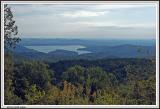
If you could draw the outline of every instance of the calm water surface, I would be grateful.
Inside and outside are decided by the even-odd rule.
[[[47,53],[58,50],[64,50],[76,52],[80,55],[80,54],[91,53],[89,51],[81,50],[77,50],[81,48],[87,48],[85,46],[79,45],[48,45],[50,46],[46,45],[48,46],[25,46],[26,48],[33,49],[37,51]]]

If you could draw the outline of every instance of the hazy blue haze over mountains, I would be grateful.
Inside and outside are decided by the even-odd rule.
[[[129,39],[131,40],[127,39],[129,40],[125,39],[124,40],[120,39],[87,39],[89,40],[85,39],[57,39],[59,38],[55,39],[44,39],[38,38],[40,39],[34,38],[24,38],[20,43],[20,45],[26,45],[24,46],[33,45],[82,45],[86,46],[93,45],[97,46],[101,45],[105,45],[112,46],[125,44],[138,45],[146,45],[148,46],[155,45],[155,41],[154,39],[140,40],[133,40]]]
[[[91,39],[93,40],[73,39],[22,39],[22,40],[15,50],[15,54],[18,55],[31,58],[38,59],[53,61],[63,60],[72,59],[89,59],[93,60],[94,59],[113,58],[147,58],[154,57],[156,52],[155,51],[155,40],[99,40]],[[49,53],[45,53],[44,51],[38,51],[34,49],[30,49],[25,47],[26,46],[47,47],[47,46],[52,48],[46,48],[51,50],[50,51]],[[72,45],[71,49],[63,49],[63,47],[65,47],[69,46]],[[75,50],[75,49],[77,45],[80,46],[84,46],[84,48],[77,48],[77,50]],[[77,51],[87,51],[81,54],[79,54]],[[56,50],[55,48],[56,46],[57,48]],[[53,47],[54,49],[52,50]],[[72,49],[73,47],[73,51]]]

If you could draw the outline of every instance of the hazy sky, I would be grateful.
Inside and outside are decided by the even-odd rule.
[[[121,39],[155,39],[156,33],[156,28],[155,30],[156,22],[156,9],[155,5],[117,5],[115,4],[105,5],[56,5],[52,4],[48,5],[24,5],[10,5],[12,11],[14,15],[14,19],[16,20],[16,25],[18,26],[19,32],[20,37],[31,38],[68,38],[84,38],[91,39],[89,38]]]

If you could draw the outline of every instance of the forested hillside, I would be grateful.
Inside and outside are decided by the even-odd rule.
[[[60,61],[56,63],[47,63],[42,61],[26,60],[15,62],[11,54],[5,54],[5,104],[58,104],[104,104],[126,104],[155,104],[155,98],[156,94],[155,89],[155,59],[107,59],[91,61],[84,60],[64,61]]]

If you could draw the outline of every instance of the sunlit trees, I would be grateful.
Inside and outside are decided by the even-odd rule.
[[[61,90],[55,86],[51,85],[49,89],[44,92],[46,92],[45,96],[44,96],[42,101],[41,104],[55,105],[57,105],[61,103]]]
[[[32,85],[25,90],[25,98],[27,102],[27,104],[39,104],[42,100],[43,96],[44,98],[45,92],[40,90],[39,90],[37,86],[35,85],[37,84],[34,84]]]
[[[69,68],[68,69],[67,71],[63,73],[63,79],[70,82],[75,85],[78,86],[78,84],[81,85],[82,89],[81,95],[84,99],[85,98],[87,97],[88,101],[90,101],[92,104],[95,100],[97,95],[97,90],[100,89],[108,88],[113,87],[117,84],[117,82],[116,78],[113,74],[105,72],[102,68],[98,67],[82,68],[84,67],[78,66],[74,66]]]
[[[97,93],[97,90],[100,89],[106,89],[106,88],[110,89],[111,87],[115,87],[113,86],[117,84],[117,82],[116,77],[112,74],[104,71],[104,70],[99,67],[91,67],[87,69],[87,71],[88,77],[86,81],[88,82],[86,83],[89,87],[90,85],[90,93],[89,100],[92,102],[94,102],[96,98],[97,95],[98,97]]]

